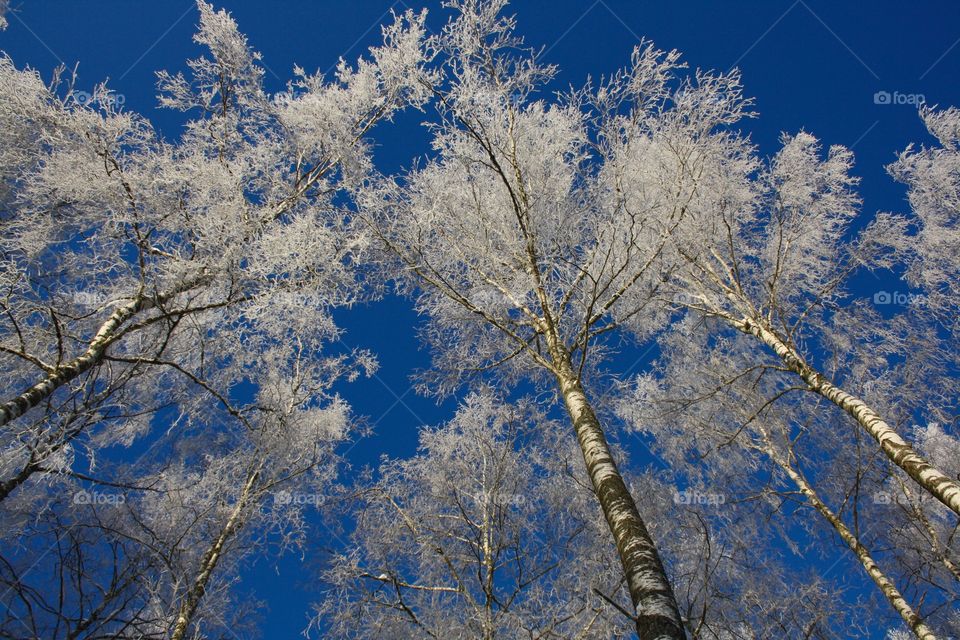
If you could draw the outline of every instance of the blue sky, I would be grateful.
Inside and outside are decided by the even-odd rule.
[[[960,4],[943,0],[909,3],[886,0],[868,3],[807,0],[644,2],[629,0],[516,0],[512,6],[528,44],[545,47],[544,59],[560,66],[556,89],[611,73],[628,62],[630,52],[642,36],[664,49],[678,49],[691,67],[742,70],[746,94],[755,98],[758,118],[743,124],[765,156],[774,153],[780,132],[810,131],[828,144],[843,144],[854,148],[865,213],[905,210],[904,190],[886,175],[884,168],[906,144],[927,140],[912,101],[921,94],[928,104],[960,106]],[[78,90],[87,91],[106,77],[127,108],[147,114],[172,138],[182,114],[155,110],[155,70],[178,70],[199,51],[191,39],[198,18],[193,0],[135,1],[12,0],[10,27],[0,34],[0,46],[19,66],[30,65],[47,77],[58,64],[79,65]],[[439,1],[399,0],[219,0],[214,6],[230,10],[254,47],[262,53],[269,88],[280,91],[296,62],[307,69],[329,70],[340,55],[353,60],[379,39],[379,24],[389,19],[388,10],[429,8],[434,29],[446,20]],[[415,335],[416,317],[405,301],[391,300],[339,315],[349,345],[370,348],[381,357],[379,377],[343,390],[357,410],[377,426],[374,435],[350,452],[355,464],[374,463],[382,453],[405,456],[416,450],[416,425],[442,421],[452,413],[452,402],[440,406],[409,391],[409,373],[428,364],[427,354],[419,348]],[[254,566],[247,586],[272,603],[263,627],[274,629],[269,637],[295,638],[303,628],[305,605],[316,595],[298,586],[312,577],[294,558],[275,566]],[[379,132],[378,164],[383,171],[395,171],[427,151],[420,114],[410,112]],[[865,296],[873,290],[906,290],[893,276],[860,283]]]

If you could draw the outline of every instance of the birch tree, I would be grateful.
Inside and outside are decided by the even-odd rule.
[[[470,638],[590,638],[631,637],[630,598],[612,550],[576,445],[563,436],[563,423],[546,418],[531,401],[506,402],[487,389],[469,394],[451,422],[422,431],[419,454],[413,459],[385,461],[375,481],[360,485],[361,503],[348,513],[356,523],[347,550],[336,556],[325,576],[332,588],[317,608],[316,631],[322,634],[361,638],[461,637]],[[645,513],[653,513],[653,532],[663,535],[662,552],[672,563],[679,610],[692,639],[707,640],[781,637],[848,638],[852,635],[833,632],[848,622],[828,584],[788,568],[769,543],[764,526],[735,509],[733,493],[724,493],[711,502],[700,499],[705,493],[668,484],[663,471],[637,475],[631,487]]]
[[[161,105],[196,114],[177,143],[165,142],[144,117],[119,110],[104,86],[84,106],[42,84],[33,71],[18,71],[8,59],[0,67],[6,91],[0,105],[3,121],[16,124],[3,133],[14,146],[4,148],[2,179],[10,195],[4,199],[2,356],[8,389],[21,388],[0,403],[0,423],[6,425],[40,405],[59,401],[58,391],[75,392],[114,353],[114,370],[135,366],[151,368],[178,333],[203,336],[231,331],[239,335],[257,334],[283,340],[294,325],[328,338],[334,330],[326,310],[332,304],[346,304],[357,297],[346,262],[364,240],[345,226],[345,210],[333,202],[345,186],[354,185],[369,168],[367,134],[373,126],[406,105],[420,105],[427,95],[418,83],[424,17],[408,13],[384,29],[384,44],[354,66],[341,62],[333,81],[298,68],[282,99],[271,99],[264,89],[259,59],[228,14],[199,2],[200,24],[196,39],[211,55],[189,62],[192,77],[160,73]],[[212,353],[220,364],[232,360],[237,352]],[[27,428],[22,440],[36,439]],[[178,362],[186,370],[196,363]]]
[[[2,558],[11,575],[11,586],[4,596],[11,615],[10,629],[17,627],[17,618],[28,621],[39,637],[97,637],[96,633],[145,638],[184,638],[232,627],[232,615],[245,605],[236,592],[238,570],[244,558],[281,554],[302,544],[306,535],[302,511],[307,505],[319,505],[333,489],[339,461],[334,449],[351,435],[349,407],[329,390],[340,375],[354,375],[356,365],[342,358],[298,360],[282,366],[277,352],[264,352],[257,396],[248,406],[208,406],[204,412],[179,417],[183,427],[151,446],[166,453],[152,461],[114,464],[104,463],[90,473],[78,473],[68,467],[47,482],[17,493],[4,507],[3,517],[9,541],[31,539],[38,549],[12,547]],[[46,556],[42,545],[52,539],[72,541],[68,556]],[[53,500],[38,503],[51,515],[33,523],[38,501],[53,495]],[[114,559],[114,566],[80,559],[98,555]],[[31,573],[29,566],[42,562],[52,565],[46,573]],[[51,590],[51,576],[71,576]],[[283,500],[292,494],[311,496],[309,501]],[[53,608],[47,598],[59,592],[61,603]]]
[[[960,181],[957,176],[957,164],[960,158],[960,110],[953,108],[939,110],[924,108],[920,114],[929,132],[938,143],[934,146],[908,147],[889,168],[891,175],[908,187],[908,198],[912,215],[908,219],[916,228],[916,233],[903,238],[895,244],[905,256],[907,263],[906,277],[910,283],[922,288],[927,306],[936,313],[944,327],[956,332],[956,311],[960,306],[960,297],[954,285],[960,275],[960,241],[958,204],[960,197]]]
[[[363,234],[348,226],[346,207],[333,203],[346,186],[355,185],[370,168],[368,131],[402,107],[422,104],[427,92],[415,82],[422,64],[423,15],[406,14],[384,29],[384,44],[353,66],[341,61],[333,80],[298,68],[285,94],[274,100],[265,92],[259,58],[228,14],[200,1],[197,40],[210,54],[189,62],[192,77],[159,73],[162,105],[194,114],[178,142],[166,142],[144,117],[120,110],[104,85],[83,105],[72,99],[70,82],[44,85],[34,71],[17,69],[7,57],[0,62],[0,120],[3,124],[0,178],[2,185],[2,319],[0,353],[8,396],[0,405],[2,431],[2,499],[44,467],[47,458],[76,454],[84,447],[130,442],[148,432],[155,410],[194,396],[201,405],[209,396],[224,398],[247,378],[250,363],[279,343],[308,350],[339,334],[328,313],[331,306],[348,305],[364,294],[353,284],[348,257],[364,245]]]
[[[207,468],[200,482],[190,483],[178,477],[168,478],[170,494],[164,503],[151,505],[157,520],[169,512],[169,500],[203,517],[185,517],[175,528],[180,545],[189,531],[192,538],[199,522],[208,521],[200,529],[200,537],[184,549],[183,574],[170,596],[176,612],[168,637],[177,640],[188,637],[189,629],[202,628],[204,601],[219,575],[233,576],[239,562],[264,546],[263,540],[270,534],[282,540],[278,554],[302,544],[306,533],[301,514],[304,504],[292,496],[310,496],[307,505],[319,505],[332,490],[339,460],[334,449],[351,436],[349,407],[329,390],[341,375],[355,375],[353,364],[339,357],[325,360],[301,359],[292,364],[289,378],[279,374],[275,366],[259,377],[260,388],[256,404],[236,411],[245,429],[243,440],[225,443],[225,453],[215,458],[208,449],[206,435],[193,445],[203,450]],[[204,484],[209,499],[197,502],[191,494]],[[216,509],[207,512],[209,500],[216,500]],[[184,496],[178,487],[190,487]]]
[[[560,433],[562,425],[546,419],[532,402],[507,403],[487,390],[469,395],[449,423],[421,432],[419,455],[409,460],[392,460],[381,466],[377,482],[362,488],[362,504],[357,507],[351,549],[336,557],[326,575],[332,589],[318,608],[318,628],[345,638],[519,638],[523,637],[586,638],[624,637],[630,634],[631,621],[596,594],[616,599],[622,581],[616,557],[610,553],[596,515],[579,461]]]
[[[369,170],[367,135],[372,126],[405,106],[421,104],[427,94],[418,84],[424,16],[408,13],[384,29],[385,44],[352,67],[342,61],[333,80],[298,69],[282,99],[271,99],[264,90],[258,58],[228,15],[200,1],[198,41],[211,55],[189,62],[192,76],[159,74],[163,105],[196,114],[177,143],[165,142],[144,117],[119,111],[105,86],[83,105],[72,99],[70,84],[43,85],[35,72],[17,70],[6,57],[0,67],[3,150],[0,154],[3,309],[0,350],[8,389],[27,389],[2,404],[3,523],[10,540],[52,540],[78,527],[90,534],[54,561],[51,575],[60,577],[60,605],[50,607],[51,583],[31,586],[17,567],[39,563],[43,551],[10,547],[11,619],[28,616],[39,637],[79,637],[100,632],[135,637],[186,637],[229,613],[217,596],[228,593],[237,561],[273,527],[282,526],[284,540],[303,530],[296,506],[271,510],[264,506],[270,491],[303,487],[319,496],[328,490],[335,464],[331,449],[345,437],[347,410],[328,390],[335,379],[373,365],[368,355],[323,357],[327,341],[340,335],[329,310],[359,298],[348,257],[365,243],[336,199]],[[124,489],[122,504],[107,521],[77,508],[58,489],[77,484]],[[112,444],[130,445],[138,437],[153,446],[173,446],[155,466],[126,469],[103,463]],[[109,562],[95,568],[79,558],[118,551],[124,589],[111,587]],[[237,407],[236,388],[247,384],[258,390],[258,402]],[[32,513],[49,513],[63,519],[45,531],[31,525]],[[130,550],[143,554],[146,568],[138,568]]]
[[[916,564],[898,562],[897,552],[887,553],[890,538],[877,534],[893,522],[901,530],[921,523],[912,513],[908,521],[894,519],[886,493],[878,492],[888,474],[862,449],[857,432],[847,433],[823,415],[816,402],[801,402],[805,388],[791,383],[789,372],[772,361],[757,361],[750,353],[750,338],[736,333],[719,340],[687,318],[664,345],[661,376],[641,375],[632,398],[624,401],[624,410],[638,426],[655,430],[658,446],[670,461],[696,479],[710,478],[715,487],[745,483],[757,494],[795,496],[835,532],[904,623],[918,637],[935,637],[932,628],[949,624],[938,607],[955,599],[955,588],[942,588],[945,564],[936,571],[941,576],[921,586],[914,580]],[[923,602],[938,624],[928,624],[915,606],[908,603],[906,590],[896,582],[909,584],[915,601]],[[764,491],[764,481],[756,456],[770,465],[775,482]],[[872,544],[883,549],[884,559],[871,550],[865,531],[876,539]],[[943,556],[939,553],[923,550],[928,566]],[[839,510],[830,506],[823,485],[830,486],[829,495],[843,506]],[[691,459],[701,461],[694,469],[688,466]],[[792,514],[805,522],[802,509]],[[909,478],[902,473],[901,484]],[[789,489],[779,488],[782,481]]]
[[[960,627],[960,619],[956,615],[956,606],[960,601],[960,567],[957,562],[960,551],[957,537],[960,525],[951,514],[947,514],[928,496],[916,490],[901,474],[893,473],[883,480],[883,484],[875,495],[875,501],[892,513],[884,523],[888,528],[888,537],[892,542],[890,554],[915,586],[916,590],[937,602],[945,600],[944,609],[952,607],[954,615],[950,623],[952,631]],[[955,476],[959,473],[957,453],[960,449],[960,440],[950,434],[939,424],[914,425],[912,434],[920,450]]]
[[[848,328],[838,324],[830,326],[831,313],[843,297],[845,282],[857,267],[889,268],[893,258],[884,248],[904,230],[902,218],[881,214],[849,243],[845,237],[857,212],[856,179],[849,174],[853,155],[841,146],[831,146],[824,160],[819,142],[807,133],[783,137],[783,147],[754,184],[742,173],[728,174],[729,188],[754,190],[753,199],[723,199],[717,207],[687,219],[692,225],[686,232],[671,234],[671,245],[687,266],[674,274],[673,305],[686,308],[699,315],[717,319],[755,339],[810,389],[853,417],[891,461],[951,510],[960,514],[960,484],[924,458],[870,404],[839,385],[813,363],[807,351],[830,344],[829,331],[845,332]]]
[[[679,638],[683,635],[675,600],[654,543],[615,463],[589,394],[587,378],[603,363],[604,337],[618,331],[641,340],[650,335],[665,317],[651,302],[669,268],[661,259],[668,235],[691,206],[707,206],[716,196],[707,185],[716,179],[715,171],[730,164],[750,166],[746,143],[728,128],[745,113],[736,76],[701,73],[694,79],[678,79],[679,57],[647,46],[635,50],[632,66],[599,87],[572,93],[563,104],[548,105],[532,96],[555,72],[520,47],[512,20],[500,14],[505,2],[452,2],[460,14],[432,44],[443,56],[447,82],[431,86],[439,106],[439,121],[432,129],[437,157],[404,177],[402,183],[385,183],[361,202],[371,225],[410,278],[402,282],[431,320],[425,335],[435,348],[437,368],[451,375],[424,383],[431,391],[447,391],[469,374],[496,367],[506,379],[530,375],[559,394],[568,412],[627,577],[641,638]],[[622,193],[627,179],[649,196],[642,205],[632,206]],[[709,166],[686,161],[693,152],[710,159]]]

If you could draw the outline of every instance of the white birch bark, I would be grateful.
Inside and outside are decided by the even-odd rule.
[[[824,517],[837,532],[845,544],[854,552],[864,569],[897,613],[920,640],[936,640],[934,633],[913,610],[893,583],[881,570],[869,553],[856,536],[822,500],[800,472],[769,449],[765,452],[790,478],[812,506]]]
[[[555,339],[550,341],[560,391],[573,424],[591,482],[616,545],[636,614],[637,632],[640,640],[685,640],[686,636],[675,597],[654,542],[618,469],[600,423],[572,366],[569,353]]]
[[[494,533],[491,516],[491,501],[488,492],[486,461],[484,456],[484,466],[481,477],[481,485],[484,489],[483,498],[482,539],[482,560],[484,575],[483,587],[485,599],[484,603],[483,640],[493,640],[495,636],[494,617],[493,607],[495,598],[494,585],[495,563],[493,539]]]
[[[757,323],[745,319],[741,321],[731,321],[738,330],[756,337],[773,351],[789,368],[800,376],[812,390],[830,401],[853,417],[880,446],[885,455],[923,488],[954,512],[960,516],[960,484],[932,465],[916,452],[913,447],[892,428],[871,408],[864,401],[836,386],[822,374],[807,364],[800,355],[771,331]]]
[[[224,547],[243,524],[243,515],[253,495],[255,485],[260,476],[260,467],[249,474],[234,507],[220,532],[201,560],[198,572],[192,584],[182,599],[174,628],[171,634],[171,640],[183,640],[190,624],[205,593],[211,577],[221,559]]]
[[[0,406],[0,427],[23,415],[52,395],[55,391],[100,363],[108,346],[117,339],[124,324],[132,318],[145,311],[155,308],[179,294],[201,285],[207,280],[204,276],[189,280],[168,292],[154,297],[139,296],[115,310],[100,327],[84,352],[66,363],[56,367],[43,379]]]
[[[938,533],[924,511],[920,503],[916,501],[907,485],[900,478],[896,478],[900,487],[904,494],[909,506],[911,514],[923,527],[927,534],[931,553],[956,580],[960,582],[960,568],[951,560],[949,547],[943,544]]]
[[[15,476],[4,481],[0,482],[0,503],[4,500],[15,490],[27,480],[32,475],[42,467],[36,461],[30,460]]]

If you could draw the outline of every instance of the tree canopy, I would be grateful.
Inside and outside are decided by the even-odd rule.
[[[737,71],[690,70],[680,53],[642,41],[614,74],[553,93],[558,70],[525,38],[506,0],[448,0],[446,23],[409,9],[383,24],[380,44],[324,73],[294,67],[281,94],[266,90],[266,64],[227,11],[198,0],[194,41],[204,51],[179,72],[157,72],[158,106],[180,115],[176,136],[121,103],[106,82],[78,101],[75,72],[61,68],[50,79],[4,53],[0,60],[0,405],[0,635],[12,638],[194,638],[271,636],[257,617],[283,594],[258,592],[248,573],[259,563],[296,559],[322,596],[303,616],[307,636],[357,638],[620,638],[661,639],[949,637],[960,632],[960,434],[956,434],[960,277],[960,110],[922,106],[918,113],[933,139],[902,149],[886,169],[908,196],[897,212],[864,211],[853,151],[802,130],[784,134],[769,156],[749,136],[754,107]],[[417,335],[432,361],[413,376],[417,392],[457,406],[450,420],[420,426],[415,452],[360,469],[348,462],[351,449],[371,446],[371,411],[342,391],[378,370],[377,350],[345,345],[351,312],[389,296],[403,297],[423,319]],[[431,150],[392,172],[377,164],[377,145],[400,142],[380,133],[411,111],[423,120]],[[902,313],[885,315],[856,279],[877,272],[899,274],[916,293]],[[857,573],[854,581],[824,569],[841,562]],[[0,0],[0,30],[12,7]]]

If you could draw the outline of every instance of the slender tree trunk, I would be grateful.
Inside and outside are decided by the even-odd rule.
[[[50,455],[59,451],[82,432],[82,426],[70,428],[70,424],[78,417],[74,413],[66,421],[56,441],[47,444],[45,449],[39,450],[35,447],[31,452],[29,460],[14,476],[0,483],[0,502],[4,501],[9,495],[28,480],[33,474],[42,470],[42,464]]]
[[[154,308],[177,295],[202,284],[206,278],[198,277],[187,281],[169,292],[153,297],[140,296],[115,310],[100,327],[83,354],[57,367],[44,379],[30,387],[12,399],[0,405],[0,427],[19,417],[51,396],[57,389],[73,380],[101,362],[106,349],[117,337],[124,323],[141,312]]]
[[[210,579],[222,556],[223,548],[242,525],[244,512],[252,496],[255,486],[260,474],[260,468],[258,467],[249,474],[235,506],[214,542],[208,549],[201,560],[198,572],[192,584],[182,599],[173,631],[171,635],[171,640],[183,640],[190,624],[205,593]]]
[[[493,608],[495,600],[494,587],[494,561],[491,539],[492,532],[488,530],[491,524],[485,512],[484,516],[483,545],[483,561],[484,581],[483,640],[491,640],[495,639],[494,614]]]
[[[34,473],[40,469],[39,464],[31,460],[14,476],[7,480],[0,482],[0,503],[4,500],[15,490],[27,480]]]
[[[878,443],[887,457],[922,487],[955,513],[960,515],[960,484],[930,464],[903,438],[863,401],[836,386],[823,375],[808,365],[799,354],[768,329],[749,320],[733,323],[740,330],[756,337],[776,353],[785,364],[802,378],[812,390],[829,400],[853,417]]]
[[[911,512],[916,519],[922,524],[928,535],[930,548],[932,553],[953,576],[955,580],[960,581],[960,569],[953,561],[950,556],[950,549],[942,543],[936,530],[924,512],[920,503],[915,500],[912,493],[906,485],[900,478],[896,478],[909,503]]]
[[[808,501],[830,524],[837,532],[846,545],[853,551],[869,576],[878,587],[897,613],[920,640],[936,640],[934,633],[913,610],[890,579],[882,572],[867,550],[841,520],[822,500],[800,472],[770,449],[765,452],[780,468],[784,470]]]
[[[0,405],[0,427],[22,415],[50,396],[56,389],[90,369],[100,361],[106,348],[114,338],[119,328],[130,318],[152,305],[150,299],[138,298],[133,301],[120,307],[104,322],[84,353],[50,372],[45,379],[35,384],[11,400]]]
[[[573,368],[569,353],[554,340],[551,348],[560,390],[573,424],[591,482],[615,541],[637,617],[636,626],[640,640],[685,640],[686,636],[675,597],[656,547],[619,472],[600,423]]]
[[[482,527],[482,561],[484,577],[484,605],[483,640],[495,640],[495,630],[493,622],[493,608],[495,599],[494,586],[495,559],[493,549],[493,528],[491,514],[491,492],[488,488],[487,481],[486,456],[484,456],[484,466],[482,470],[483,510]]]

